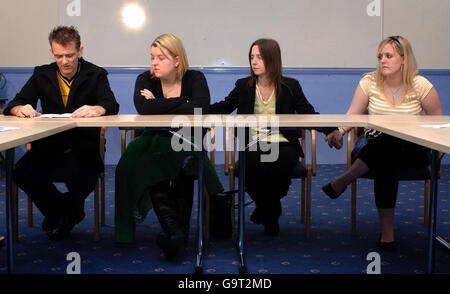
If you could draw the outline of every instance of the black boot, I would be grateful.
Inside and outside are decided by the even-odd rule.
[[[191,199],[181,198],[176,198],[179,214],[179,223],[183,230],[184,238],[185,243],[187,243],[189,235],[190,225],[190,221],[193,202],[191,197]]]
[[[157,192],[150,193],[154,209],[161,226],[163,230],[163,234],[158,235],[157,240],[157,244],[164,252],[166,258],[169,259],[175,258],[178,254],[180,249],[183,245],[185,237],[184,230],[180,224],[178,210],[176,202],[167,193],[159,191]]]
[[[194,184],[195,178],[191,176],[186,175],[183,173],[172,182],[172,187],[170,191],[171,195],[176,202],[179,215],[179,222],[184,231],[185,237],[185,242],[187,243],[189,235],[191,214],[193,203]]]

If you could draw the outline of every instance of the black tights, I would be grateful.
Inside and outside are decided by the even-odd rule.
[[[289,189],[291,182],[290,175],[298,160],[298,154],[293,146],[288,143],[279,143],[279,155],[274,162],[261,162],[261,155],[265,153],[259,150],[255,151],[248,151],[246,154],[246,190],[250,196],[255,202],[257,208],[263,217],[269,221],[278,218],[281,214],[281,206],[280,199],[286,195]]]

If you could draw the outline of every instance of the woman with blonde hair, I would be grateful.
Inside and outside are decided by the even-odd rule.
[[[197,175],[198,152],[190,151],[175,151],[172,147],[172,134],[167,131],[157,131],[149,129],[145,131],[128,145],[127,149],[121,158],[116,169],[115,186],[115,238],[118,243],[130,243],[135,241],[135,225],[142,222],[152,206],[163,230],[156,238],[157,245],[164,251],[166,258],[176,257],[187,240],[189,231],[189,224],[193,199],[193,183]],[[194,108],[200,108],[204,111],[209,106],[210,95],[206,79],[201,72],[188,69],[188,61],[183,44],[179,38],[171,34],[165,34],[156,38],[151,45],[151,70],[140,74],[136,79],[134,95],[134,104],[139,114],[194,114]],[[210,195],[215,195],[224,190],[210,161],[205,159],[205,181],[207,190]]]
[[[378,63],[376,70],[365,75],[360,81],[347,114],[363,114],[367,112],[371,114],[398,115],[421,115],[423,111],[428,115],[443,115],[437,91],[425,77],[419,75],[416,60],[411,46],[406,38],[399,36],[391,36],[383,40],[379,45],[377,53]],[[330,198],[334,199],[340,196],[351,182],[370,171],[375,171],[374,190],[375,200],[381,222],[381,233],[378,245],[382,250],[395,251],[396,247],[394,239],[393,219],[398,187],[398,180],[395,180],[392,173],[397,166],[412,167],[425,167],[429,164],[428,159],[429,149],[373,130],[366,130],[364,135],[359,138],[352,156],[354,161],[351,167],[343,174],[326,185],[322,189]],[[340,132],[331,134],[324,139],[328,140],[341,140],[348,128],[339,128]]]

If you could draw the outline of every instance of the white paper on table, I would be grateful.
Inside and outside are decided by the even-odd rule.
[[[20,128],[18,127],[12,127],[0,126],[0,133],[1,131],[16,130]]]
[[[448,124],[441,124],[425,125],[421,125],[422,127],[437,128],[450,128],[450,123],[446,123]]]
[[[40,116],[34,117],[37,118],[71,118],[72,116],[72,114],[70,113],[64,113],[62,114],[41,114]]]

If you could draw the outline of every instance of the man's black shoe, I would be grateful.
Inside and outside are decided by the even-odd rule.
[[[67,216],[63,218],[63,220],[58,223],[56,227],[53,231],[49,232],[49,239],[52,240],[65,240],[69,238],[71,232],[75,225],[81,222],[85,217],[85,213],[84,212],[77,217],[71,217]]]
[[[42,223],[42,229],[47,232],[50,232],[56,229],[58,223],[51,220],[47,217],[44,217],[44,219]]]

